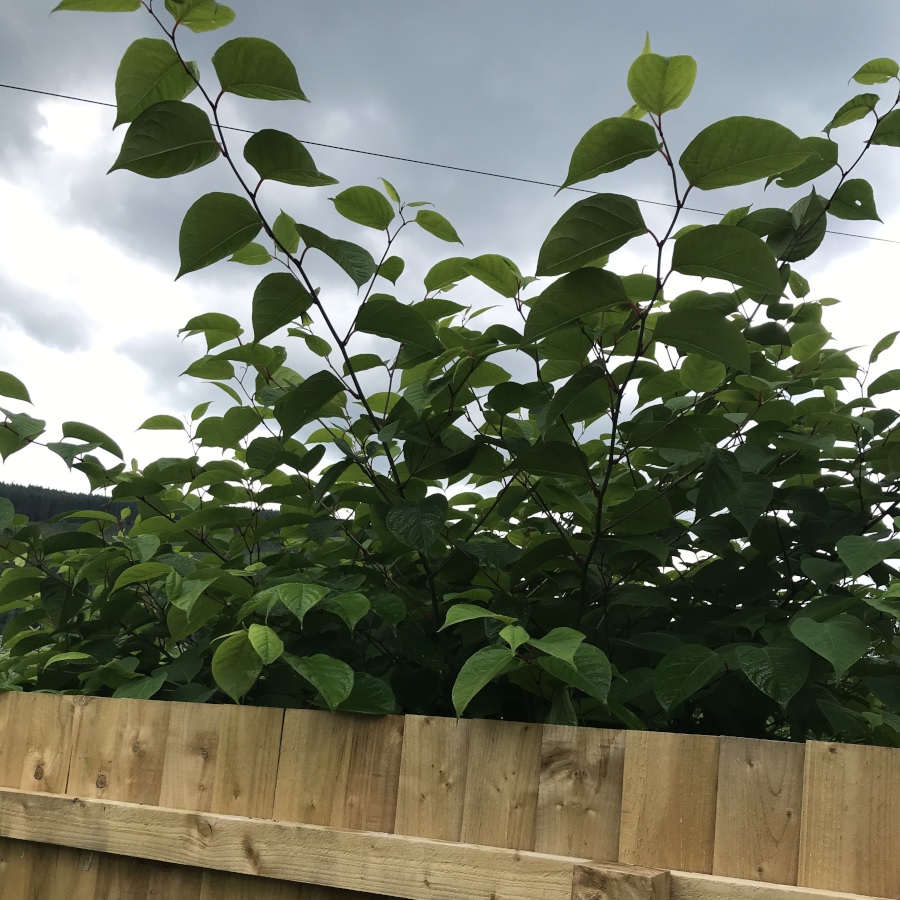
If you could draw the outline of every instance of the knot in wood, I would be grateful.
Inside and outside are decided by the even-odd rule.
[[[106,788],[108,783],[107,777],[104,773],[100,773],[97,778],[95,782],[96,787],[101,790]]]
[[[34,768],[33,778],[38,781],[42,780],[44,776],[44,765],[41,763]]]

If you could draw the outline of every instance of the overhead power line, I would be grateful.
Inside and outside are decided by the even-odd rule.
[[[383,153],[374,151],[301,139],[302,143],[313,146],[345,152],[470,174],[559,189],[560,185],[551,182],[494,172]],[[116,104],[104,101],[31,88],[19,85],[0,83],[0,89],[5,89],[112,108],[116,108]],[[826,233],[860,239],[895,244],[900,244],[900,240],[833,230],[829,229]],[[684,210],[721,217],[723,213],[713,210],[684,206]],[[677,208],[673,203],[634,198],[641,203],[672,208]],[[253,130],[226,125],[221,125],[224,130],[249,134],[253,134]],[[593,190],[576,187],[566,187],[565,190],[590,194],[596,194]]]

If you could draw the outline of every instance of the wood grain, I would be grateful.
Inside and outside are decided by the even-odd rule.
[[[720,745],[713,874],[796,885],[798,872],[804,757],[804,745],[721,737]]]
[[[669,871],[639,867],[610,865],[602,866],[591,865],[589,866],[575,866],[573,871],[572,900],[669,900]]]
[[[803,810],[800,847],[799,885],[892,898],[900,898],[900,854],[897,849],[900,832],[900,749],[818,742],[807,743],[803,790]]]
[[[629,864],[707,873],[712,871],[719,754],[719,739],[713,736],[631,731],[626,736],[619,861]]]
[[[871,900],[858,894],[839,892],[710,875],[672,871],[670,875],[670,900]]]
[[[619,853],[619,828],[624,768],[625,732],[602,729],[544,725],[542,731],[540,773],[534,847],[536,851],[586,857],[600,861],[616,861]]]

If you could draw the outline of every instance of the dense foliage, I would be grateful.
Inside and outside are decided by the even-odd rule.
[[[269,41],[242,36],[223,43],[211,58],[218,86],[200,84],[197,66],[183,55],[181,36],[228,25],[234,12],[209,0],[65,0],[56,9],[144,12],[159,36],[139,39],[126,50],[116,78],[117,124],[127,126],[115,168],[166,179],[218,161],[235,191],[205,194],[187,209],[179,237],[180,277],[228,258],[263,270],[245,323],[213,310],[185,324],[206,346],[186,375],[209,382],[233,404],[222,416],[197,406],[187,422],[159,414],[142,427],[185,430],[192,453],[128,470],[113,439],[83,423],[65,423],[61,440],[46,445],[137,514],[130,528],[102,511],[76,511],[77,532],[47,536],[1,499],[0,609],[17,613],[4,630],[0,688],[404,712],[801,738],[809,735],[900,744],[900,592],[892,560],[900,557],[894,517],[900,503],[900,415],[878,399],[900,385],[900,369],[875,377],[831,342],[819,300],[796,267],[821,246],[829,219],[877,219],[872,187],[853,172],[876,145],[900,146],[900,98],[873,92],[900,84],[896,61],[872,59],[853,78],[867,89],[841,105],[822,135],[802,138],[774,121],[735,115],[712,123],[680,150],[668,143],[663,123],[690,95],[697,68],[690,56],[657,56],[647,44],[627,75],[633,107],[592,127],[573,151],[566,187],[644,160],[668,173],[673,211],[665,229],[651,231],[632,197],[599,192],[577,202],[548,230],[533,278],[500,254],[437,261],[421,286],[404,282],[398,232],[418,227],[448,243],[459,241],[452,224],[426,204],[406,203],[390,183],[331,190],[335,212],[380,236],[377,253],[310,227],[266,205],[268,181],[308,188],[335,185],[291,134],[265,128],[239,148],[220,128],[219,113],[231,95],[270,101],[306,100],[289,57]],[[779,188],[811,187],[790,208],[733,209],[716,224],[679,226],[688,195],[765,180]],[[341,335],[316,280],[336,263],[360,291],[353,327]],[[39,440],[44,423],[10,409],[0,430],[3,457]],[[860,119],[872,124],[857,156],[845,162],[830,132]],[[497,293],[499,308],[479,319],[465,298],[473,278]],[[627,244],[646,258],[640,274],[614,274],[607,257]],[[28,403],[23,382],[3,372],[0,394]],[[292,342],[304,373],[291,369],[281,340]],[[894,333],[879,341],[867,365],[891,346]],[[698,279],[677,296],[671,286],[686,275]]]

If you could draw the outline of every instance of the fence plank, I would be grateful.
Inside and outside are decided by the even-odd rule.
[[[468,843],[533,850],[537,809],[542,729],[540,725],[500,721],[481,721],[468,732],[468,747],[462,825],[460,839]]]
[[[670,874],[670,900],[871,900],[860,895],[846,892],[837,892],[711,875],[673,871]]]
[[[303,710],[288,710],[285,715],[273,816],[278,820],[393,833],[394,828],[401,758],[404,720],[401,716],[374,717]]]
[[[644,900],[669,900],[670,884],[670,875],[669,871],[629,866],[600,866],[574,866],[573,877],[572,900]]]
[[[614,861],[618,859],[620,822],[625,749],[624,731],[560,726],[543,726],[540,777],[534,847],[536,851],[587,857],[598,861]]]
[[[900,855],[897,851],[897,837],[900,831],[900,750],[892,748],[811,742],[806,747],[800,851],[799,883],[806,886],[895,898],[900,897]]]
[[[468,754],[470,720],[433,717],[407,716],[405,720],[395,828],[395,833],[435,839],[457,841],[461,839]]]
[[[720,748],[713,874],[796,885],[798,869],[804,756],[804,745],[770,741],[720,738]]]
[[[719,739],[714,736],[632,731],[627,733],[626,739],[619,860],[623,863],[706,873],[712,872],[716,800],[719,756]]]

